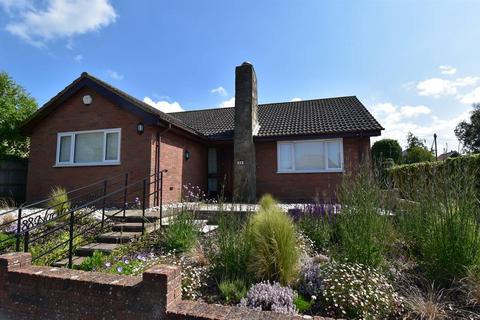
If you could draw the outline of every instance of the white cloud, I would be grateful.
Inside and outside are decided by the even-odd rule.
[[[478,87],[474,89],[474,90],[467,94],[463,95],[459,95],[458,97],[462,103],[467,104],[469,104],[480,103],[480,87]]]
[[[12,15],[16,12],[21,11],[27,9],[32,9],[33,5],[32,0],[0,0],[0,6],[8,13],[6,14]]]
[[[413,106],[408,105],[399,107],[388,102],[374,105],[371,109],[375,118],[383,120],[380,122],[385,123],[384,128],[388,125],[394,125],[400,122],[403,122],[408,119],[412,119],[417,117],[421,115],[427,115],[431,113],[431,109],[423,105]]]
[[[417,106],[397,106],[389,102],[374,105],[370,107],[372,113],[385,129],[382,133],[382,136],[371,140],[376,140],[386,138],[397,139],[404,148],[406,145],[406,137],[408,132],[411,132],[422,139],[427,139],[427,146],[430,146],[433,138],[433,134],[437,132],[439,143],[439,150],[442,150],[443,146],[448,143],[450,149],[456,149],[458,143],[454,133],[454,129],[459,122],[469,117],[469,112],[464,112],[453,118],[445,119],[441,119],[437,116],[431,115],[432,111],[429,107],[421,105]]]
[[[235,105],[235,97],[233,97],[229,99],[220,103],[218,107],[223,108],[234,107]]]
[[[443,65],[439,67],[441,73],[447,75],[452,75],[456,73],[457,69],[451,66],[445,65]]]
[[[83,60],[83,56],[81,54],[77,54],[74,58],[74,61],[79,63]]]
[[[296,97],[290,100],[292,102],[302,101],[303,99],[299,97]]]
[[[216,93],[222,96],[227,96],[228,94],[225,88],[221,86],[218,87],[211,90],[209,91],[212,93]]]
[[[433,78],[422,81],[417,84],[418,94],[424,96],[431,96],[435,98],[438,98],[445,95],[453,95],[457,94],[457,88],[462,87],[473,85],[479,81],[480,79],[479,77],[466,77],[462,78],[458,78],[453,81],[448,80],[439,78]]]
[[[11,4],[14,2],[10,0],[0,0],[5,10],[12,13],[15,8],[15,14],[5,28],[9,32],[33,45],[41,47],[48,41],[61,38],[65,38],[97,30],[110,24],[115,22],[117,15],[109,0],[47,0],[44,8],[33,7],[33,1],[20,1],[23,5]]]
[[[120,80],[124,79],[124,75],[118,73],[118,72],[111,70],[107,70],[107,75],[111,78],[115,80]]]
[[[167,101],[158,101],[156,102],[152,100],[152,99],[148,97],[144,97],[143,101],[148,104],[161,111],[166,113],[177,112],[185,111],[178,102],[175,102],[171,103]]]

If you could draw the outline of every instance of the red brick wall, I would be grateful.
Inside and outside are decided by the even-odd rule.
[[[169,171],[164,175],[163,190],[163,199],[164,203],[180,201],[182,197],[182,193],[183,185],[189,184],[200,187],[201,190],[206,191],[207,163],[207,149],[204,144],[195,141],[188,137],[169,131],[161,135],[160,160],[161,158],[160,168],[162,170],[166,169]],[[187,161],[184,156],[187,149],[190,153],[190,157]]]
[[[144,134],[138,135],[136,131],[136,125],[141,120],[128,111],[115,105],[100,95],[85,88],[78,92],[61,105],[57,109],[35,126],[31,138],[31,147],[28,172],[26,197],[29,202],[43,198],[47,196],[52,186],[58,185],[71,189],[79,187],[116,174],[130,172],[130,182],[148,175],[150,171],[150,144],[156,128],[146,126]],[[57,132],[103,129],[107,128],[121,128],[121,152],[120,156],[121,164],[112,166],[54,167],[56,161]],[[87,93],[93,95],[93,102],[89,107],[82,104],[82,96]]]
[[[111,319],[122,320],[126,319],[209,320],[232,319],[255,319],[302,320],[301,316],[292,316],[237,307],[215,305],[192,301],[182,301],[181,296],[181,271],[179,267],[162,265],[152,267],[143,273],[143,277],[116,275],[59,268],[32,266],[30,253],[11,253],[0,256],[0,319],[71,319]],[[314,317],[314,320],[327,320],[321,317]]]
[[[77,188],[108,177],[128,172],[130,182],[139,180],[155,172],[155,149],[157,141],[156,134],[164,129],[157,127],[145,126],[145,131],[141,136],[137,133],[136,126],[141,120],[130,112],[114,104],[100,95],[87,89],[82,89],[59,107],[34,128],[31,138],[31,146],[27,184],[27,202],[36,201],[47,197],[53,186],[62,186],[69,190]],[[200,186],[204,191],[206,187],[206,147],[202,144],[176,132],[169,131],[161,135],[160,160],[160,168],[168,170],[164,178],[164,203],[181,200],[182,185],[189,183]],[[109,128],[121,128],[121,165],[105,166],[54,167],[56,159],[57,137],[58,132],[91,130]],[[129,202],[133,198],[141,195],[141,183],[129,190]],[[82,98],[87,92],[93,96],[93,103],[89,106],[83,105]],[[184,157],[184,150],[189,150],[191,155],[187,162]],[[150,184],[150,192],[154,192],[154,184]],[[120,182],[123,178],[119,176],[117,187],[121,186]]]
[[[276,198],[287,201],[294,201],[303,200],[310,201],[317,198],[326,201],[335,201],[336,197],[336,190],[341,183],[342,173],[277,173],[277,142],[256,142],[256,152],[257,170],[256,174],[257,186],[257,194],[259,197],[265,193],[270,193]],[[369,137],[363,138],[345,138],[343,139],[345,169],[347,173],[358,167],[364,157],[369,157],[370,151],[370,146]]]

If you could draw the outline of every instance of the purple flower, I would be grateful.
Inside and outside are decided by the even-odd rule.
[[[278,312],[286,314],[296,314],[295,306],[293,301],[296,293],[289,287],[283,287],[278,283],[261,282],[256,284],[251,287],[247,294],[247,297],[241,300],[240,305],[246,307],[259,310],[265,310]]]
[[[119,265],[116,269],[118,273],[122,273],[123,272],[123,268],[120,266]]]

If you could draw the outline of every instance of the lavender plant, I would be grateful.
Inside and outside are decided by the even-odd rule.
[[[271,311],[293,315],[297,313],[294,303],[294,300],[297,294],[289,287],[282,287],[279,283],[275,282],[272,285],[269,281],[256,284],[251,287],[247,294],[247,297],[241,300],[240,305],[246,307],[258,310]]]
[[[298,289],[300,294],[306,297],[313,297],[322,296],[325,286],[321,273],[321,265],[316,262],[311,258],[307,258],[309,259],[304,260],[300,268],[299,274]]]

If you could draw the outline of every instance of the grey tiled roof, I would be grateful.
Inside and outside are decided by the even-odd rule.
[[[358,99],[354,96],[343,97],[265,104],[259,105],[258,112],[260,128],[257,136],[264,137],[299,135],[314,135],[347,133],[375,132],[383,129]],[[180,120],[190,127],[212,139],[220,138],[229,139],[233,137],[234,121],[234,108],[220,108],[172,113],[168,114]]]

